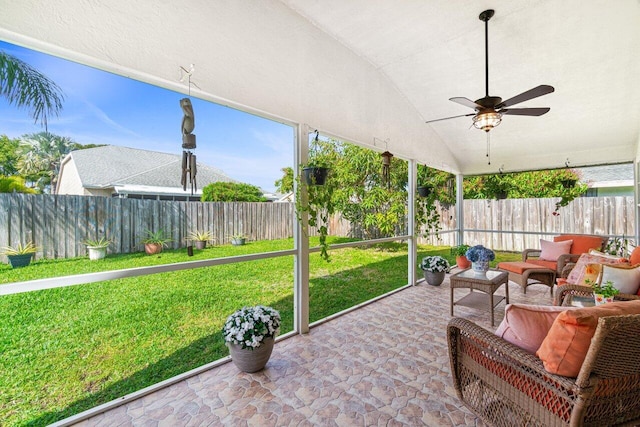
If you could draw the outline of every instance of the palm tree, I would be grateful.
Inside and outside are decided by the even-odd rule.
[[[52,194],[55,190],[62,159],[73,150],[83,148],[80,144],[78,144],[69,138],[60,136],[47,132],[41,132],[39,133],[24,135],[21,141],[21,146],[23,153],[18,163],[19,173],[36,183],[36,187],[43,191],[48,188]]]
[[[10,104],[29,109],[35,122],[44,126],[46,131],[48,117],[52,114],[57,116],[62,108],[62,101],[64,97],[60,88],[50,79],[21,60],[0,50],[0,95],[6,98]]]

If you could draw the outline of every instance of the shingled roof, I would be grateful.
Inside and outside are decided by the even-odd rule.
[[[75,165],[83,188],[103,188],[134,185],[138,186],[180,188],[181,166],[181,155],[110,145],[74,151],[69,154]],[[225,175],[222,170],[198,163],[197,180],[199,189],[212,182],[238,182]],[[71,160],[67,158],[65,162]]]

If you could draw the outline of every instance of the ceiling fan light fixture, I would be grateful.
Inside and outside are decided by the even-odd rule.
[[[489,132],[493,128],[497,126],[501,123],[502,114],[494,111],[488,111],[479,113],[473,117],[473,125],[478,129],[484,130],[485,132]]]

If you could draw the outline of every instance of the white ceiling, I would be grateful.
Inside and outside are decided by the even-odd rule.
[[[195,64],[200,97],[291,123],[303,123],[338,137],[453,172],[468,174],[495,172],[502,165],[506,171],[562,167],[568,159],[572,166],[632,161],[637,158],[640,129],[640,0],[544,0],[480,1],[446,0],[263,0],[255,3],[230,0],[194,0],[183,2],[154,0],[97,2],[85,0],[0,0],[0,35],[2,39],[175,90],[187,91],[179,80],[178,67]],[[505,116],[501,124],[491,132],[491,165],[487,165],[485,133],[471,127],[471,116],[425,125],[426,120],[469,113],[473,110],[447,100],[455,96],[477,99],[484,96],[484,23],[477,18],[481,11],[491,8],[497,11],[489,23],[489,94],[506,99],[544,83],[555,87],[554,93],[516,105],[520,107],[550,107],[552,111],[540,117]]]

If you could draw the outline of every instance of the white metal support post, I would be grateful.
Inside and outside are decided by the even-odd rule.
[[[457,233],[457,245],[464,244],[464,203],[463,184],[463,180],[464,176],[461,174],[456,174],[456,213],[457,221],[456,225]]]
[[[640,244],[640,207],[639,203],[640,197],[640,181],[639,183],[640,175],[640,162],[638,158],[634,162],[634,196],[635,218],[634,228],[635,236],[635,244],[638,245]]]
[[[417,175],[417,165],[415,160],[411,159],[408,163],[408,181],[409,185],[408,190],[408,234],[410,237],[408,241],[408,283],[414,285],[416,284],[416,269],[415,265],[417,257],[417,239],[415,227],[415,207],[416,197]]]
[[[309,252],[308,219],[304,214],[299,222],[296,213],[294,232],[294,248],[296,252],[294,259],[294,331],[303,334],[309,333]],[[308,163],[309,147],[308,148],[309,133],[309,129],[307,124],[299,124],[296,128],[296,140],[294,146],[294,156],[295,160],[294,169],[294,177],[299,177],[301,173],[300,165]],[[302,184],[299,189],[300,180],[294,179],[294,193],[296,197],[299,195],[304,203],[308,197],[306,187]]]

